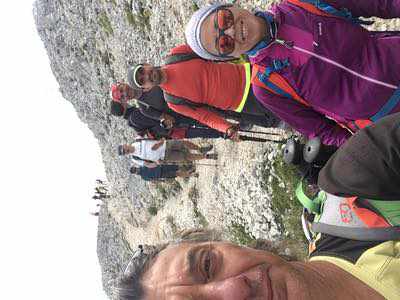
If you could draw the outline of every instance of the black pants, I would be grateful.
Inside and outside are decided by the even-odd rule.
[[[197,128],[189,127],[186,134],[186,138],[223,138],[224,136],[224,134],[214,129],[206,127],[203,128],[199,127],[201,128],[195,127]]]

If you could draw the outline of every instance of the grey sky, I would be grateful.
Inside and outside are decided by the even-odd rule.
[[[96,178],[105,178],[99,147],[92,133],[78,118],[71,104],[62,98],[56,81],[51,71],[46,53],[34,26],[32,11],[33,0],[3,1],[0,13],[0,28],[2,41],[0,49],[1,62],[0,67],[2,103],[0,122],[1,137],[0,154],[1,183],[0,250],[0,299],[106,299],[101,287],[101,277],[96,251],[97,218],[88,213],[96,209],[95,202],[92,198]]]

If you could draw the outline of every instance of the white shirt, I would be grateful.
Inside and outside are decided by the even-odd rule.
[[[161,141],[151,140],[144,140],[142,141],[137,142],[130,144],[134,147],[135,151],[130,155],[133,155],[145,160],[147,160],[155,162],[159,160],[163,160],[165,156],[166,146],[165,140],[162,144],[158,149],[154,150],[150,149],[155,145]],[[138,160],[132,157],[132,161],[136,164],[140,166],[144,166],[144,161],[140,160]]]

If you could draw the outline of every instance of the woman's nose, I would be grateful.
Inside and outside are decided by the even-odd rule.
[[[227,35],[228,35],[234,39],[235,37],[235,31],[234,26],[232,26],[230,27],[223,32]]]

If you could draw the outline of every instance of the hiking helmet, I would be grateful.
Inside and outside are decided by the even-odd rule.
[[[229,60],[233,57],[224,57],[213,54],[208,52],[203,46],[201,42],[201,31],[200,33],[201,26],[207,17],[218,9],[222,7],[228,7],[232,5],[220,3],[217,3],[210,5],[205,6],[197,10],[192,16],[190,20],[186,26],[185,31],[186,40],[188,44],[195,53],[201,57],[208,60]]]
[[[139,83],[137,80],[137,73],[143,66],[143,64],[138,64],[134,66],[130,68],[129,67],[127,78],[128,76],[128,79],[129,85],[133,87],[133,88],[140,89],[140,91],[143,87]]]

